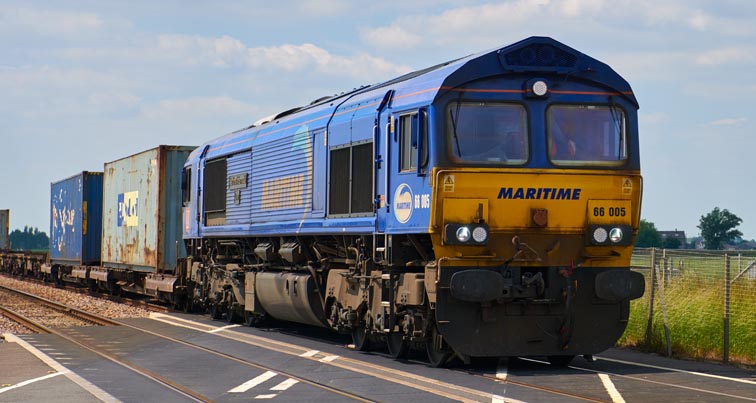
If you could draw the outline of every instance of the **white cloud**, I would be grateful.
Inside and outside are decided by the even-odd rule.
[[[254,118],[258,112],[258,107],[226,96],[219,96],[215,97],[195,97],[180,99],[170,99],[162,100],[154,104],[142,106],[141,115],[149,119],[186,118],[208,118],[235,116],[248,116],[250,121]]]
[[[131,82],[118,75],[82,68],[63,68],[48,66],[24,66],[16,68],[0,68],[0,92],[6,100],[0,104],[0,113],[7,113],[12,116],[24,118],[56,118],[85,115],[90,116],[101,114],[122,114],[134,108],[140,101],[139,97],[131,91]]]
[[[378,47],[383,47],[383,43],[393,47],[396,44],[402,44],[403,46],[414,47],[420,44],[422,40],[420,35],[410,32],[403,28],[397,25],[393,25],[385,27],[381,27],[374,29],[361,29],[360,36],[363,41]]]
[[[705,66],[712,66],[732,64],[752,64],[756,63],[756,47],[752,46],[731,46],[707,51],[698,55],[695,60],[697,64]]]
[[[313,70],[325,75],[338,76],[346,75],[351,77],[375,79],[405,73],[411,70],[408,66],[394,64],[384,59],[364,53],[347,56],[335,55],[322,48],[309,43],[299,45],[287,44],[269,47],[247,47],[240,40],[227,36],[212,38],[197,36],[171,35],[161,35],[158,40],[158,47],[166,56],[190,65],[204,64],[216,67],[240,67],[271,71],[302,72]]]
[[[748,118],[744,117],[740,117],[738,118],[725,118],[716,120],[709,123],[710,125],[721,126],[733,126],[742,124],[748,121]]]
[[[0,5],[0,32],[29,32],[34,34],[54,37],[63,36],[88,35],[94,32],[99,32],[108,28],[132,26],[129,22],[123,19],[113,18],[106,19],[99,15],[91,12],[63,11],[47,8],[35,8],[6,5]]]
[[[10,89],[25,90],[32,88],[46,88],[48,92],[55,90],[66,90],[103,87],[111,87],[124,88],[128,86],[128,82],[116,75],[111,74],[85,68],[63,68],[41,65],[43,66],[26,66],[0,69],[0,88]]]
[[[541,35],[559,32],[562,36],[570,32],[594,36],[614,34],[618,32],[631,33],[640,38],[649,31],[667,31],[671,29],[702,31],[714,28],[725,29],[727,20],[718,20],[709,14],[681,0],[674,0],[663,3],[647,0],[510,0],[448,9],[440,13],[429,15],[417,14],[403,15],[387,25],[363,29],[360,36],[363,42],[372,46],[383,48],[405,47],[422,44],[435,44],[458,43],[462,40],[484,41],[486,36]],[[404,43],[407,38],[413,39]]]

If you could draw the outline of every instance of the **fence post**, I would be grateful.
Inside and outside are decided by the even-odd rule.
[[[657,285],[659,288],[659,293],[660,301],[662,312],[663,325],[665,337],[667,356],[671,357],[672,354],[671,349],[671,340],[666,311],[665,294],[664,279],[660,277],[659,271],[656,272],[657,278]],[[666,264],[666,256],[663,263]]]
[[[725,290],[724,313],[723,357],[723,361],[726,365],[729,361],[729,334],[730,300],[730,291],[731,286],[730,281],[730,260],[728,255],[726,252],[724,256],[725,260]]]
[[[650,349],[651,345],[652,332],[653,318],[653,313],[655,290],[654,284],[656,280],[656,249],[652,247],[651,252],[650,292],[648,309],[647,322],[646,332],[645,337],[645,344],[647,349]]]

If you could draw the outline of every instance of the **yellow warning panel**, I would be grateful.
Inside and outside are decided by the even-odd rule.
[[[470,198],[443,198],[443,224],[454,223],[464,224],[476,222],[479,218],[488,224],[488,199]]]
[[[443,191],[446,192],[454,192],[455,190],[455,176],[453,175],[448,175],[444,178],[443,185]]]
[[[633,186],[633,184],[631,178],[626,177],[624,178],[623,179],[622,188],[622,192],[625,196],[626,195],[632,194]]]

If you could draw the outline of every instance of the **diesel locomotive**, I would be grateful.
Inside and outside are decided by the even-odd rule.
[[[355,350],[385,343],[392,357],[403,357],[410,348],[424,349],[432,366],[443,366],[453,355],[466,361],[476,357],[545,356],[554,364],[568,364],[574,356],[595,354],[612,346],[627,327],[630,300],[643,296],[644,276],[629,270],[634,237],[639,224],[642,188],[639,157],[637,101],[628,83],[609,66],[550,38],[534,36],[514,44],[457,59],[281,112],[195,148],[162,146],[106,165],[104,174],[84,173],[52,185],[52,251],[50,261],[37,271],[57,281],[72,281],[109,291],[146,294],[192,311],[209,311],[213,318],[258,325],[270,318],[329,328],[352,335]]]
[[[628,269],[640,215],[642,184],[639,160],[637,102],[628,83],[608,66],[548,37],[532,37],[512,45],[465,57],[278,113],[243,129],[202,145],[189,155],[182,174],[183,238],[187,246],[186,306],[206,306],[214,317],[256,324],[268,317],[351,332],[355,349],[365,350],[373,343],[385,343],[392,356],[401,357],[412,347],[425,348],[431,365],[442,366],[450,357],[547,356],[553,363],[566,364],[576,355],[597,353],[613,345],[626,328],[630,300],[643,295],[644,278]]]

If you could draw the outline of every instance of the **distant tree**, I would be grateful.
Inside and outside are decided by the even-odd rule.
[[[662,240],[660,235],[654,224],[654,223],[641,219],[637,237],[636,238],[635,246],[643,248],[654,247],[662,247]]]
[[[719,250],[722,249],[723,244],[731,241],[737,237],[742,236],[742,233],[735,228],[742,223],[742,219],[731,213],[727,209],[721,210],[716,206],[711,212],[705,215],[701,216],[700,223],[697,227],[701,230],[701,235],[704,239],[705,243],[707,249]]]
[[[12,232],[9,236],[10,245],[11,249],[20,250],[30,250],[49,249],[49,239],[46,233],[41,231],[37,228],[33,228],[25,226],[23,231],[17,229]]]
[[[662,241],[662,247],[666,249],[678,249],[682,246],[682,242],[678,238],[672,237],[668,237]]]

